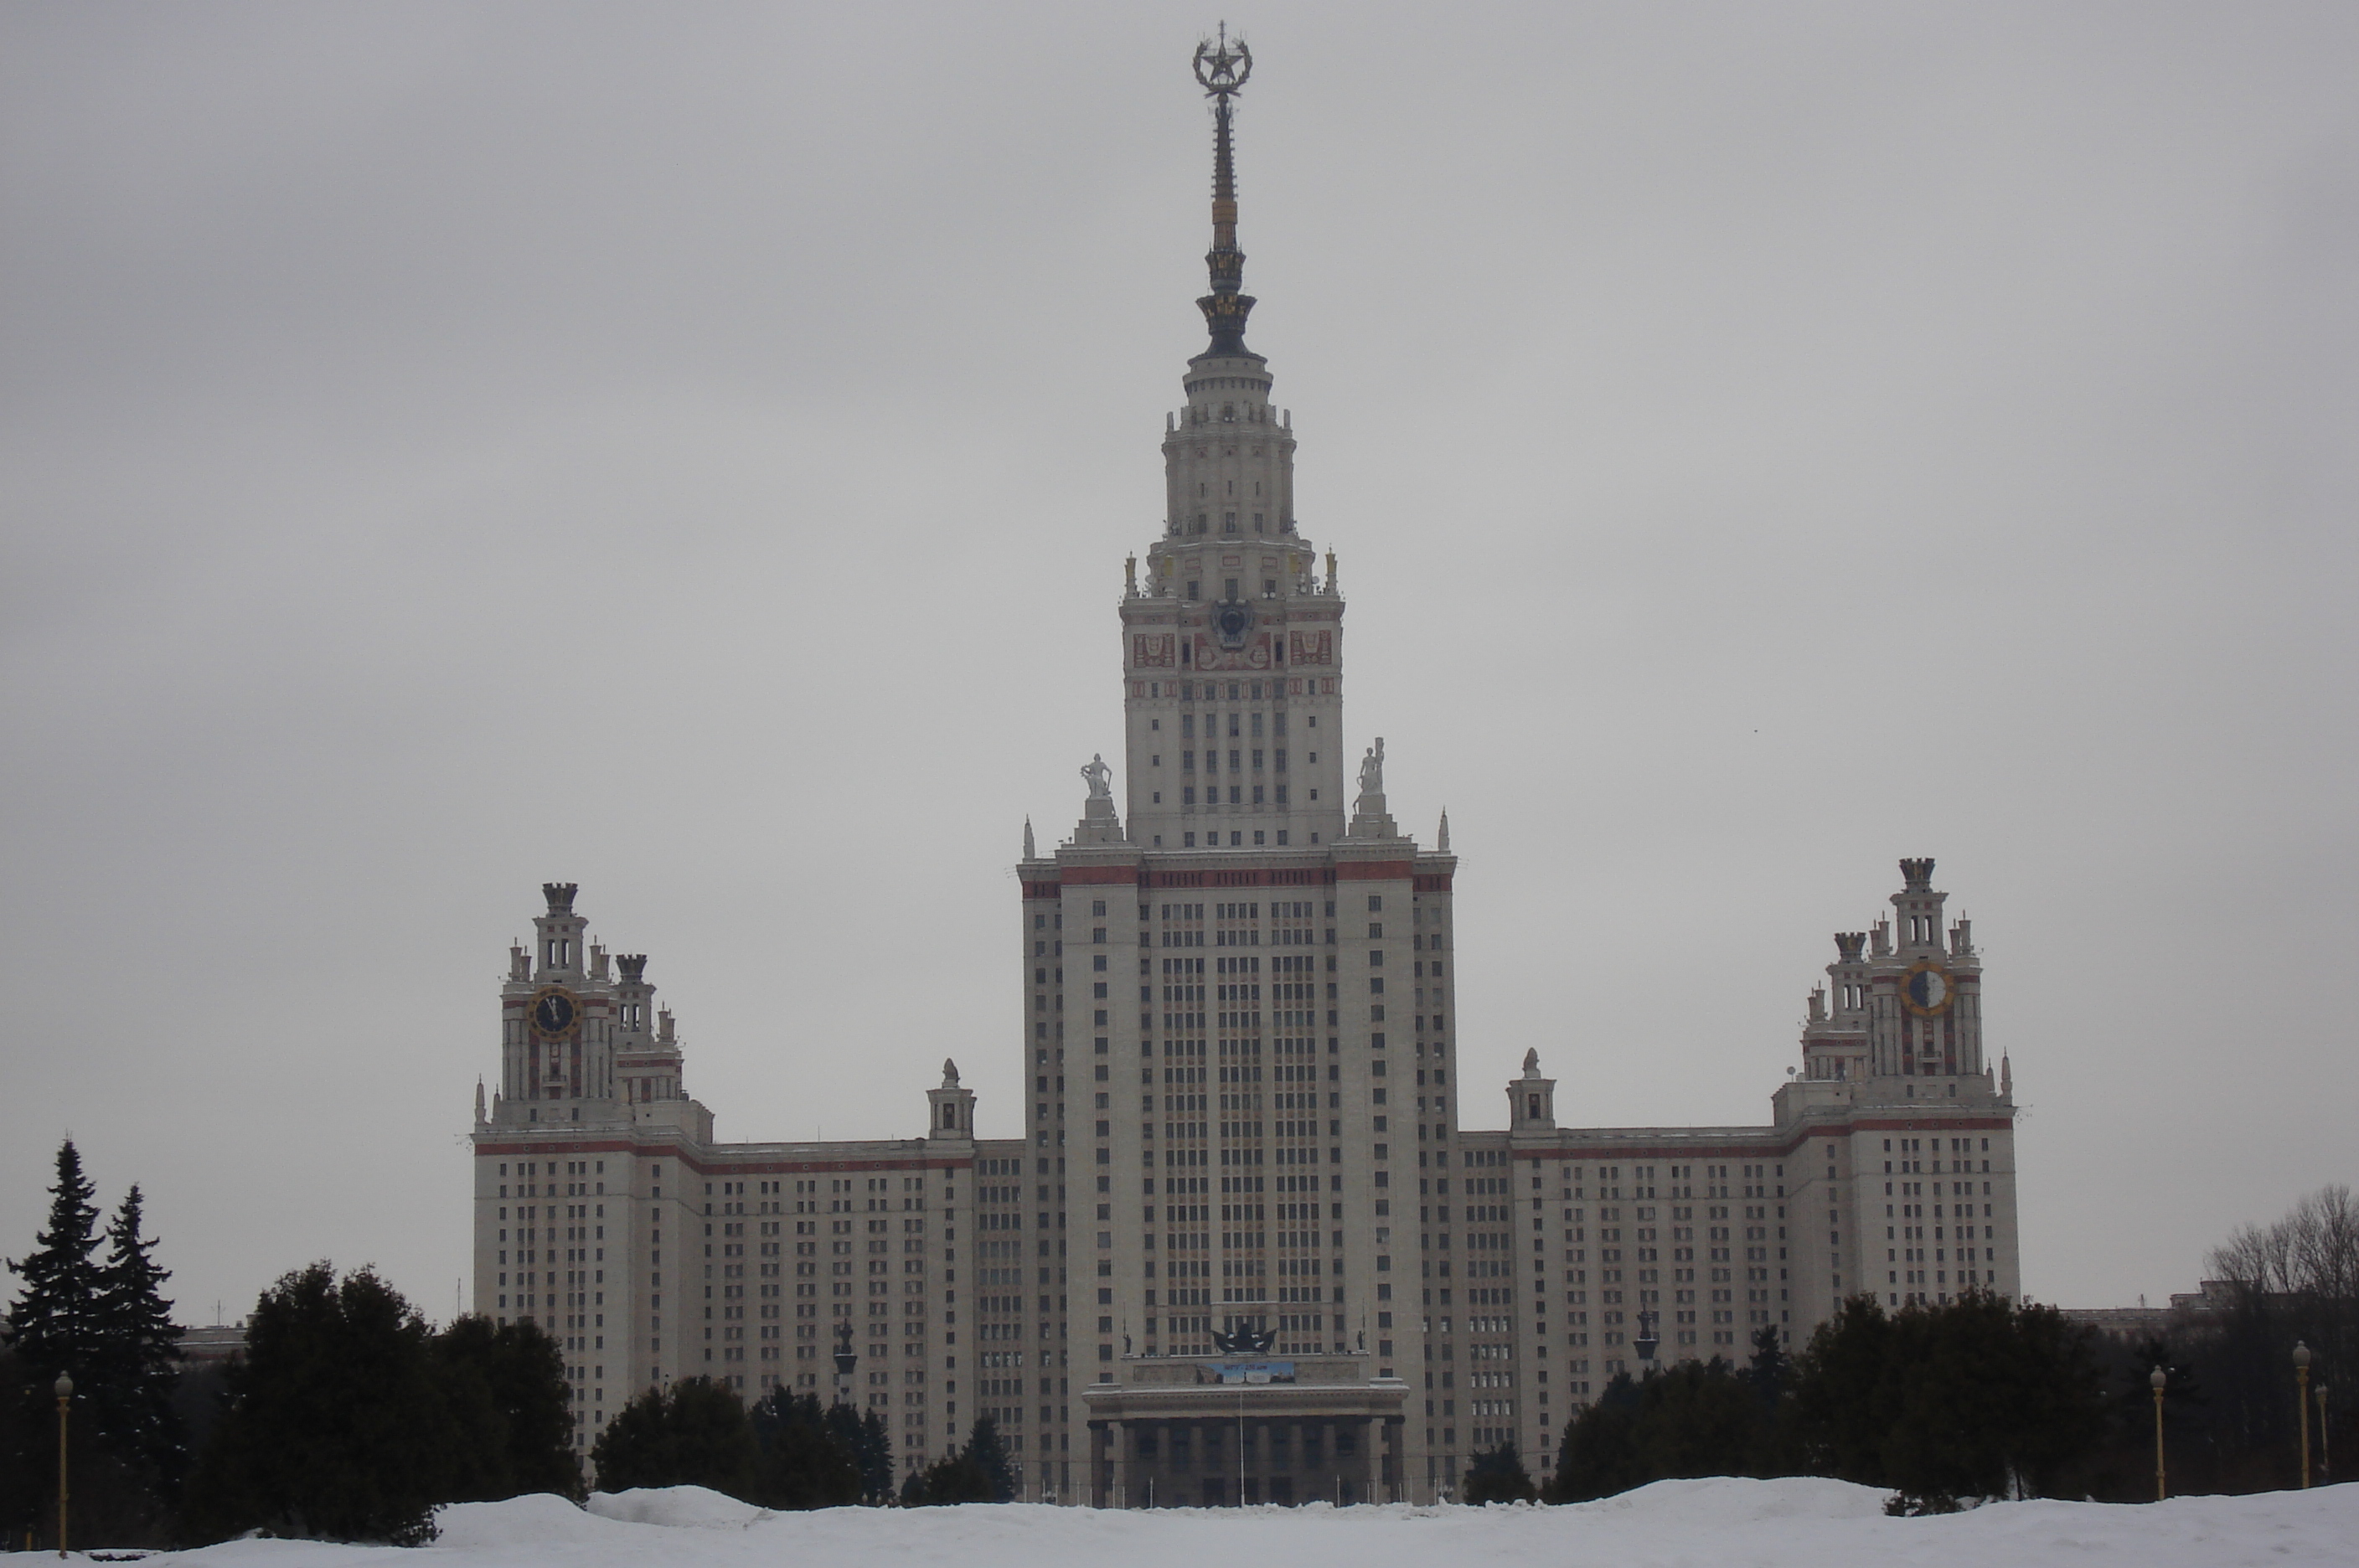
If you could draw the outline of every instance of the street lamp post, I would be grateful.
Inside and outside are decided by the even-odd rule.
[[[2297,1375],[2298,1395],[2298,1415],[2300,1437],[2301,1487],[2308,1489],[2311,1484],[2309,1431],[2309,1369],[2311,1355],[2305,1343],[2298,1342],[2292,1355]]]
[[[2167,1500],[2164,1434],[2164,1403],[2167,1377],[2163,1367],[2157,1366],[2151,1372],[2149,1380],[2154,1401],[2157,1496],[2158,1501]]]
[[[68,1497],[69,1410],[74,1386],[70,1376],[61,1372],[53,1384],[59,1411],[59,1443],[58,1554],[61,1560],[68,1556]]]
[[[2321,1480],[2332,1481],[2331,1455],[2327,1415],[2329,1386],[2321,1382],[2315,1386],[2314,1395],[2318,1408],[2321,1456],[2319,1470]]]

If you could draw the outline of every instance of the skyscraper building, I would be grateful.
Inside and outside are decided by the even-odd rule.
[[[1386,803],[1384,741],[1353,749],[1343,730],[1343,600],[1335,555],[1301,536],[1294,506],[1295,438],[1266,360],[1249,348],[1234,180],[1235,107],[1252,57],[1224,35],[1196,51],[1215,133],[1206,330],[1165,429],[1163,529],[1126,563],[1121,622],[1125,803],[1094,757],[1073,832],[1045,854],[1025,829],[1018,945],[1025,1094],[1020,1138],[979,1138],[973,1097],[947,1062],[918,1138],[863,1142],[723,1143],[685,1087],[679,1040],[636,957],[586,946],[572,885],[549,884],[533,948],[511,951],[499,1091],[476,1112],[476,1310],[544,1323],[564,1345],[582,1446],[632,1393],[689,1376],[828,1395],[839,1350],[854,1360],[843,1395],[886,1418],[905,1467],[920,1467],[989,1414],[1009,1443],[1027,1497],[1107,1506],[1443,1497],[1476,1451],[1508,1443],[1547,1463],[1565,1421],[1620,1371],[1799,1342],[1853,1293],[1899,1303],[2018,1289],[2010,1083],[1983,1055],[1979,964],[1967,921],[1948,921],[1930,860],[1907,860],[1890,919],[1843,935],[1767,1127],[1561,1127],[1535,1051],[1526,1051],[1501,1129],[1467,1127],[1457,1057],[1455,872],[1445,816],[1430,848],[1400,831]]]

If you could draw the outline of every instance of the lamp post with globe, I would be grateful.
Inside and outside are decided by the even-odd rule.
[[[57,1400],[59,1420],[59,1450],[58,1553],[60,1560],[68,1556],[68,1472],[70,1402],[74,1389],[73,1380],[62,1371],[52,1385]]]
[[[2291,1356],[2297,1373],[2297,1400],[2300,1443],[2301,1486],[2306,1489],[2311,1486],[2309,1425],[2309,1368],[2312,1355],[2304,1342],[2298,1342]]]

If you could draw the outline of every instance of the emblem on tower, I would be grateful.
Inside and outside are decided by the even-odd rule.
[[[1196,79],[1210,95],[1225,96],[1240,90],[1250,77],[1253,57],[1244,40],[1229,41],[1225,36],[1225,22],[1222,23],[1215,39],[1201,40],[1195,52],[1193,67]]]

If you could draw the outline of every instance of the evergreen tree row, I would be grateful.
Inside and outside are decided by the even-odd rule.
[[[426,1539],[435,1506],[547,1490],[580,1496],[571,1396],[557,1345],[538,1328],[464,1317],[437,1334],[399,1294],[366,1269],[341,1279],[324,1262],[288,1275],[262,1294],[248,1323],[245,1353],[206,1377],[184,1377],[156,1239],[143,1235],[143,1193],[135,1184],[102,1232],[92,1185],[71,1140],[60,1148],[49,1215],[31,1253],[7,1265],[22,1282],[0,1340],[0,1527],[9,1546],[55,1544],[59,1426],[53,1386],[60,1372],[72,1377],[68,1461],[72,1541],[82,1546],[158,1546],[222,1539],[244,1531],[405,1541]],[[204,1433],[191,1460],[190,1428]]]
[[[1870,1296],[1853,1297],[1789,1362],[1773,1327],[1756,1334],[1751,1362],[1742,1367],[1719,1357],[1618,1375],[1567,1424],[1554,1471],[1546,1487],[1536,1487],[1511,1446],[1475,1456],[1462,1491],[1465,1500],[1579,1502],[1662,1479],[1719,1475],[1822,1475],[1892,1490],[1896,1512],[1947,1511],[1967,1497],[2081,1495],[2108,1425],[2105,1382],[2093,1334],[2069,1324],[2056,1310],[1973,1291],[1952,1302],[1886,1311]]]
[[[212,1541],[255,1530],[281,1536],[414,1544],[432,1537],[434,1508],[448,1502],[491,1500],[538,1491],[581,1497],[581,1472],[572,1454],[571,1393],[557,1343],[536,1325],[463,1316],[437,1334],[402,1295],[366,1268],[339,1277],[321,1261],[287,1275],[263,1293],[247,1324],[245,1352],[228,1367],[220,1421],[199,1455],[180,1519],[184,1540]]]
[[[144,1194],[133,1184],[102,1234],[95,1192],[70,1139],[59,1149],[48,1219],[31,1253],[6,1265],[22,1280],[0,1347],[0,1520],[12,1545],[54,1533],[59,1432],[52,1387],[60,1373],[74,1380],[69,1473],[80,1514],[130,1543],[161,1540],[188,1467],[188,1446],[175,1399],[179,1375],[179,1337],[162,1288],[170,1276],[152,1258],[158,1241],[143,1234]]]
[[[710,1379],[693,1378],[636,1396],[609,1423],[593,1445],[592,1456],[601,1491],[695,1484],[767,1508],[798,1509],[855,1504],[919,1506],[1011,1501],[1017,1490],[1006,1450],[992,1421],[977,1420],[965,1446],[908,1477],[896,1491],[894,1454],[888,1429],[879,1413],[821,1404],[816,1397],[777,1388],[748,1410],[730,1388]]]

